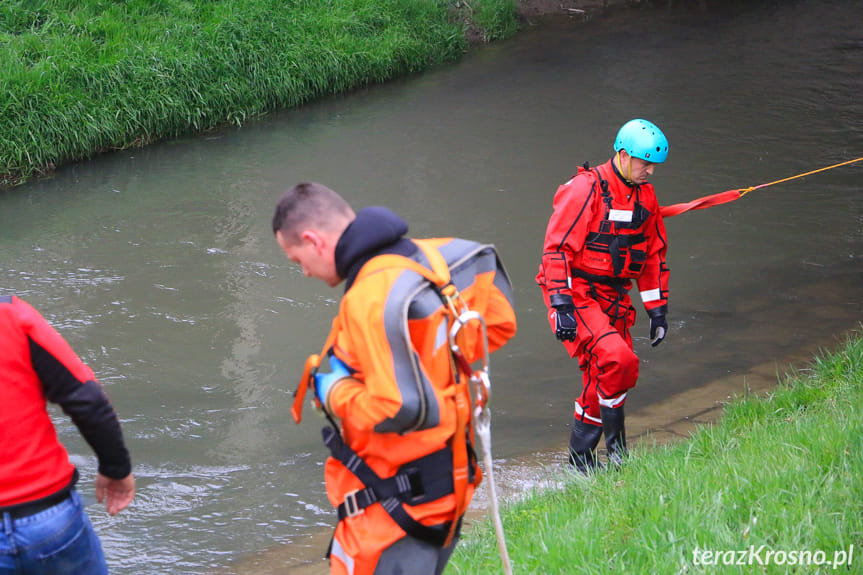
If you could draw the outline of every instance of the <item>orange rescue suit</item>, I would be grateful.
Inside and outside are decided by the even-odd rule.
[[[553,201],[553,211],[547,227],[541,264],[536,279],[542,290],[552,330],[555,330],[555,310],[550,306],[549,295],[572,296],[578,326],[575,342],[563,342],[571,357],[579,356],[579,365],[583,372],[583,392],[576,400],[575,417],[599,425],[599,402],[614,408],[623,404],[627,390],[635,385],[638,375],[638,359],[633,352],[630,330],[635,321],[635,312],[628,294],[634,279],[646,310],[665,311],[667,307],[669,271],[665,260],[667,244],[665,228],[653,186],[649,184],[628,185],[610,160],[596,169],[581,168],[573,178],[558,188]]]
[[[428,280],[404,265],[405,255],[394,255],[383,248],[370,257],[357,258],[362,265],[351,278],[334,323],[331,351],[353,371],[351,378],[340,381],[329,394],[328,406],[341,424],[343,441],[381,478],[393,477],[403,465],[466,441],[471,431],[459,428],[453,358],[447,343],[448,315],[439,295]],[[487,324],[489,352],[496,350],[516,333],[511,284],[492,247],[461,239],[400,240],[397,245],[423,246],[407,257],[429,267],[424,250],[437,250],[450,266],[452,282],[470,308],[482,314]],[[381,552],[406,534],[378,502],[338,522],[330,556],[333,573],[371,574]],[[417,505],[403,505],[412,518],[427,526],[452,525],[466,506],[480,477],[473,461],[473,484],[467,486],[460,503],[452,493]],[[334,506],[344,506],[346,496],[364,487],[360,480],[338,460],[329,456],[324,470],[328,497]],[[469,362],[482,357],[482,347],[476,337],[460,346]],[[382,219],[359,211],[357,224],[345,231],[348,236],[365,221]],[[386,227],[378,225],[374,228],[379,234]],[[383,220],[398,216],[383,213]]]

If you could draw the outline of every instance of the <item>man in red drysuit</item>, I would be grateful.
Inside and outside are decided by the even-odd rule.
[[[653,186],[646,182],[657,164],[664,162],[668,153],[668,141],[656,125],[638,118],[623,125],[614,143],[615,156],[597,168],[582,167],[573,178],[558,188],[546,232],[542,260],[536,280],[542,290],[551,328],[572,357],[578,357],[583,376],[583,390],[576,400],[570,443],[570,462],[577,470],[586,471],[597,466],[596,447],[601,436],[605,435],[609,463],[618,464],[627,455],[623,408],[628,390],[636,384],[640,362],[634,352],[630,330],[637,316],[628,294],[634,279],[650,319],[650,339],[653,347],[665,338],[669,272],[665,259],[667,246],[665,228]]]

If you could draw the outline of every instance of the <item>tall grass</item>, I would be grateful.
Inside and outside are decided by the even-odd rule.
[[[730,403],[721,423],[700,429],[686,442],[659,448],[639,449],[623,468],[589,477],[567,476],[564,489],[535,494],[521,502],[508,506],[503,518],[515,573],[555,574],[603,573],[863,573],[863,338],[850,339],[842,350],[817,357],[809,371],[791,377],[766,398],[743,398]],[[446,573],[482,573],[501,572],[493,530],[485,523],[467,534]],[[847,557],[835,572],[832,565],[799,565],[807,553],[816,554],[812,560]],[[705,565],[704,550],[724,553],[709,560],[717,565]],[[796,565],[788,564],[794,551]],[[737,565],[739,559],[753,564]]]
[[[138,145],[227,123],[238,124],[272,109],[296,106],[311,99],[416,72],[459,57],[467,47],[465,31],[468,26],[487,26],[485,37],[498,37],[514,31],[514,1],[506,0],[384,0],[5,0],[0,6],[0,174],[26,177],[59,164],[91,156],[101,151]]]

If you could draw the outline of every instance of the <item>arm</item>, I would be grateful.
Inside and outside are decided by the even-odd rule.
[[[588,226],[593,214],[594,178],[588,172],[579,175],[558,188],[554,198],[553,211],[548,223],[545,237],[542,260],[542,268],[545,284],[552,306],[571,301],[570,271],[574,257],[583,247],[588,231]]]
[[[514,307],[514,296],[511,282],[495,248],[489,247],[476,258],[472,260],[472,268],[469,275],[473,276],[473,284],[468,287],[461,286],[461,294],[470,309],[480,314],[483,318],[486,326],[488,341],[488,353],[494,352],[516,335],[517,323]],[[461,340],[460,347],[470,364],[482,358],[484,351],[482,347],[477,322],[468,322],[464,329],[473,336]]]
[[[500,348],[516,334],[517,324],[511,290],[499,289],[496,285],[492,290],[485,310],[475,310],[480,312],[486,323],[488,339],[489,354]],[[480,358],[480,353],[475,352],[468,360],[473,361]]]
[[[645,231],[649,238],[649,249],[643,271],[636,281],[646,310],[649,314],[653,309],[664,308],[667,312],[668,290],[670,271],[666,263],[667,240],[663,218],[655,212],[648,221]]]
[[[663,219],[656,206],[645,230],[650,239],[649,248],[644,269],[640,277],[636,281],[646,311],[650,318],[650,337],[652,346],[658,345],[664,338],[668,328],[666,320],[670,271],[666,263],[667,238]]]
[[[120,425],[112,406],[89,368],[80,361],[66,341],[33,308],[21,301],[25,311],[24,324],[28,340],[31,364],[42,384],[43,392],[48,401],[59,404],[65,413],[70,417],[98,458],[98,473],[109,482],[122,481],[123,491],[128,492],[131,482],[131,492],[126,503],[119,507],[116,498],[108,498],[116,512],[127,505],[134,493],[134,479],[131,475],[131,461],[123,440]],[[97,491],[100,482],[97,477]],[[112,492],[116,486],[112,485]]]
[[[556,338],[562,341],[574,341],[577,333],[577,322],[574,315],[574,306],[572,298],[570,273],[575,257],[583,248],[588,232],[588,227],[593,215],[593,203],[595,191],[595,179],[590,172],[583,172],[559,188],[555,195],[552,215],[549,220],[546,233],[542,260],[538,281],[544,287],[548,297],[548,304],[553,310]]]
[[[342,329],[336,339],[333,352],[346,366],[353,376],[343,379],[329,391],[327,401],[332,413],[351,426],[363,430],[381,432],[406,432],[423,424],[424,410],[436,408],[430,380],[411,341],[403,298],[391,298],[391,283],[388,272],[384,271],[372,275],[355,284],[343,299],[341,309]]]

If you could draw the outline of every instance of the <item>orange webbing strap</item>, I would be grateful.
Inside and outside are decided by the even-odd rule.
[[[314,385],[313,379],[322,359],[328,352],[335,342],[340,325],[338,314],[333,320],[331,329],[320,354],[315,354],[311,355],[307,358],[299,384],[294,394],[294,398],[291,410],[291,414],[298,425],[302,419],[303,404],[307,390]],[[316,406],[319,401],[315,398]]]
[[[449,546],[454,538],[459,522],[459,518],[463,516],[467,509],[467,490],[469,482],[469,468],[470,464],[467,447],[467,437],[463,436],[468,425],[470,425],[471,411],[468,383],[466,378],[461,378],[455,383],[456,387],[455,399],[457,412],[456,429],[452,444],[453,458],[453,474],[454,494],[456,509],[443,547]]]
[[[730,202],[739,199],[743,195],[740,190],[729,190],[727,191],[699,198],[693,201],[660,207],[660,212],[663,218],[672,217],[696,209],[702,209]]]
[[[386,254],[377,256],[364,266],[361,275],[365,275],[387,267],[395,267],[404,268],[419,274],[440,289],[445,288],[451,279],[449,268],[444,258],[439,251],[424,245],[418,240],[413,241],[426,256],[430,263],[432,270],[409,257],[393,254]]]

